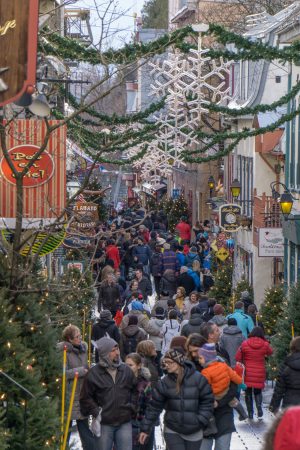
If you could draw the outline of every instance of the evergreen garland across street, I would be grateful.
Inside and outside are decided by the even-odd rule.
[[[40,37],[40,50],[49,55],[53,55],[67,59],[74,59],[94,65],[101,64],[121,64],[135,62],[144,57],[154,56],[162,53],[172,46],[186,53],[196,46],[192,43],[184,41],[197,36],[190,25],[160,37],[156,40],[146,44],[130,44],[119,50],[112,50],[102,53],[95,49],[87,48],[74,40],[44,30]],[[140,130],[134,132],[126,131],[127,144],[123,146],[119,142],[116,146],[110,145],[101,150],[101,154],[106,153],[122,152],[139,144],[151,142],[155,137],[155,130],[158,126],[157,122],[151,131],[151,114],[161,110],[165,104],[165,98],[153,103],[144,111],[128,116],[107,115],[99,113],[92,107],[81,104],[72,94],[68,94],[67,99],[72,107],[85,113],[85,117],[70,121],[68,125],[68,134],[92,156],[99,148],[99,139],[102,135],[89,130],[88,127],[140,124]],[[255,41],[227,30],[222,25],[210,24],[207,35],[214,36],[217,42],[222,45],[234,44],[235,52],[223,48],[215,49],[209,49],[207,56],[214,58],[225,58],[233,61],[246,60],[256,61],[263,59],[267,61],[275,60],[294,62],[299,59],[300,41],[295,41],[289,46],[282,49],[265,44],[255,39]],[[195,136],[203,141],[201,148],[184,150],[182,160],[191,163],[201,163],[219,159],[229,154],[241,140],[270,132],[290,121],[300,113],[300,107],[295,110],[281,115],[278,120],[270,126],[253,129],[245,129],[236,132],[224,131],[213,133],[201,130],[195,131]],[[287,94],[270,104],[264,104],[253,107],[230,108],[209,102],[207,107],[210,113],[220,113],[233,118],[274,111],[290,102],[300,91],[299,81]],[[101,156],[98,162],[113,162],[120,165],[136,161],[144,155],[144,149],[125,162]],[[221,144],[222,150],[218,150],[213,154],[203,155],[217,144]],[[98,119],[98,121],[87,118],[86,114]],[[54,110],[54,115],[59,118],[59,112]],[[227,144],[224,150],[223,145],[227,140]],[[112,135],[109,141],[114,141]],[[150,125],[145,127],[141,125]]]

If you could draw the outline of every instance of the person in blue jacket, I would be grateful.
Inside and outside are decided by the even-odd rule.
[[[186,263],[185,265],[190,268],[192,267],[194,261],[199,261],[200,264],[200,258],[198,254],[197,249],[195,246],[192,246],[190,249],[189,253],[186,256]]]
[[[186,265],[186,257],[183,252],[184,249],[183,246],[179,245],[177,247],[176,253],[176,257],[178,262],[179,268]]]
[[[237,325],[241,330],[244,337],[247,338],[249,333],[251,332],[254,327],[254,324],[252,318],[248,315],[244,313],[244,306],[243,302],[239,301],[235,304],[235,309],[234,313],[227,316],[227,320],[230,318],[235,318],[237,322]]]

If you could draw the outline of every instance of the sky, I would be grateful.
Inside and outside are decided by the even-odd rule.
[[[114,0],[114,4],[118,4],[117,10],[121,12],[121,14],[113,14],[114,20],[110,27],[111,35],[109,39],[108,46],[121,47],[125,41],[129,42],[133,32],[134,32],[134,14],[140,15],[144,0]],[[113,0],[78,0],[67,7],[69,8],[89,8],[91,11],[91,23],[95,43],[100,34],[101,26],[99,19],[96,12],[95,1],[100,11],[104,11],[108,3]]]

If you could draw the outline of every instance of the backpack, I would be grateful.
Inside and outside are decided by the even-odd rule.
[[[180,325],[174,327],[168,326],[167,322],[166,321],[165,327],[165,331],[163,336],[162,349],[164,354],[169,349],[172,338],[180,335]],[[167,321],[170,322],[170,320]]]
[[[123,347],[124,354],[127,355],[131,353],[135,353],[136,352],[136,348],[138,343],[137,339],[138,331],[135,335],[131,336],[126,336],[123,342],[124,342]]]

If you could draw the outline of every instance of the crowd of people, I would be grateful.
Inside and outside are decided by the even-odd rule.
[[[198,223],[192,228],[183,216],[172,234],[168,230],[168,219],[162,212],[147,217],[143,209],[134,213],[112,214],[105,235],[100,241],[93,262],[98,299],[99,317],[91,330],[95,362],[89,369],[87,362],[87,346],[81,339],[80,330],[71,324],[63,331],[63,341],[59,345],[60,350],[67,346],[67,377],[71,385],[75,372],[79,372],[79,382],[76,394],[72,419],[76,420],[83,450],[153,450],[155,445],[155,428],[163,417],[166,448],[172,450],[229,450],[236,420],[250,420],[263,418],[262,393],[266,379],[266,358],[274,352],[264,333],[263,324],[257,323],[255,306],[248,291],[243,292],[232,314],[226,315],[223,306],[210,297],[210,289],[214,283],[211,271],[211,245],[212,231],[209,221]],[[300,336],[291,341],[290,353],[280,371],[269,410],[277,414],[280,408],[300,404]],[[291,417],[291,427],[299,416],[300,408],[292,408],[278,418],[266,437],[265,450],[287,450],[287,442],[292,442],[287,420]],[[240,401],[240,394],[245,391],[245,409]],[[298,437],[298,447],[289,445],[289,449],[300,449]]]

